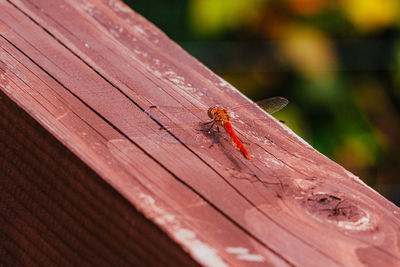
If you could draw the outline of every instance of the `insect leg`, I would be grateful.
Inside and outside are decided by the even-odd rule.
[[[204,129],[202,126],[202,129],[198,129],[199,131],[206,132],[210,132],[215,123],[215,121],[214,120],[210,120],[212,121],[204,122],[199,123],[204,126],[209,125],[207,124],[211,124],[211,125],[208,129]]]
[[[211,130],[215,124],[215,123],[213,120],[212,123],[208,130],[206,131],[208,132],[212,131]],[[219,132],[218,124],[217,127],[217,128]]]

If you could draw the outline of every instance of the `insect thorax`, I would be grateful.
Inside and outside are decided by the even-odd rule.
[[[218,107],[210,107],[208,111],[208,116],[212,119],[218,124],[223,124],[226,122],[231,120],[231,118],[227,110],[227,109],[222,108]]]

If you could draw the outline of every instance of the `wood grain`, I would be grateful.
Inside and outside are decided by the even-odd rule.
[[[48,1],[30,0],[12,0],[0,3],[0,87],[9,98],[16,103],[83,162],[193,257],[195,261],[203,265],[262,265],[341,266],[376,265],[395,266],[400,260],[398,240],[399,209],[367,186],[358,178],[316,151],[281,124],[254,105],[236,112],[237,118],[233,123],[239,138],[246,141],[251,160],[247,162],[223,134],[212,146],[216,137],[196,130],[196,125],[207,120],[206,109],[215,104],[230,107],[250,103],[240,93],[185,52],[153,25],[118,1],[82,0]],[[104,262],[128,263],[135,260],[118,256],[99,242],[99,250],[108,251],[101,255]],[[86,246],[100,240],[112,238],[98,229],[93,238],[86,240]],[[37,168],[46,157],[55,158],[60,156],[42,154],[37,162],[29,160],[29,168]],[[82,246],[80,257],[95,258],[94,252]],[[58,220],[64,220],[63,213],[71,207],[54,208]],[[84,213],[79,206],[71,210],[69,216]],[[15,242],[4,247],[10,252],[13,245],[23,245]],[[65,186],[58,191],[64,194],[71,189]],[[54,173],[64,163],[54,163]],[[26,261],[38,262],[27,254]],[[83,187],[80,194],[93,189]],[[24,156],[22,152],[17,154],[20,161]],[[56,263],[58,249],[53,252]],[[31,142],[41,137],[30,137]],[[40,199],[41,194],[30,196]]]
[[[196,263],[152,223],[141,214],[65,147],[0,91],[0,114],[5,115],[0,117],[0,149],[1,153],[0,160],[2,175],[0,182],[0,222],[1,226],[0,235],[0,258],[5,261],[7,266],[27,265],[32,266],[76,266],[89,265],[106,266],[119,265],[123,266],[136,265],[167,265],[174,266],[181,265],[196,266]]]

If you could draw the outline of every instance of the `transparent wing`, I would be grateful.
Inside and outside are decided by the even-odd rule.
[[[148,114],[149,114],[153,112],[162,112],[169,113],[174,115],[179,114],[190,112],[196,114],[207,114],[208,107],[189,107],[179,106],[181,107],[173,106],[157,105],[153,105],[148,107],[143,111]]]
[[[254,103],[248,103],[236,106],[230,109],[231,111],[235,111],[248,108],[252,106],[257,105],[259,106],[266,111],[271,114],[276,112],[280,110],[285,107],[288,103],[289,102],[286,98],[282,97],[273,97],[265,99]]]
[[[271,114],[277,112],[283,108],[287,105],[289,101],[286,98],[282,97],[271,97],[273,98],[268,98],[255,103],[258,105],[267,112]]]
[[[151,118],[154,122],[148,122],[152,124],[155,122],[161,127],[156,131],[146,136],[155,142],[178,143],[183,143],[193,145],[206,145],[208,140],[207,136],[202,131],[203,119],[207,120],[207,111],[201,108],[191,107],[190,108],[184,107],[162,106],[151,106],[144,110],[144,112],[147,116]],[[146,127],[145,123],[142,127]]]

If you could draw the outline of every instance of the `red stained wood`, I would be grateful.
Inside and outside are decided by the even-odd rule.
[[[55,266],[120,265],[124,266],[133,265],[197,265],[180,247],[141,214],[125,199],[100,178],[71,152],[0,91],[0,112],[8,116],[0,116],[0,127],[8,131],[0,131],[0,145],[1,153],[0,162],[2,177],[0,181],[0,241],[1,245],[0,258],[5,266],[25,265],[30,266]]]
[[[168,250],[160,260],[165,264],[170,257],[172,265],[195,262],[205,265],[300,265],[304,266],[353,265],[389,266],[398,264],[400,259],[398,241],[399,209],[367,186],[357,178],[304,143],[286,127],[254,106],[236,112],[239,118],[234,125],[240,139],[246,141],[251,160],[246,160],[223,134],[212,147],[213,137],[196,130],[196,125],[207,120],[206,108],[216,104],[229,108],[249,102],[240,93],[185,52],[153,25],[118,1],[82,0],[57,1],[12,0],[0,3],[0,87],[4,104],[11,99],[44,128],[33,132],[22,126],[20,131],[11,128],[12,123],[4,124],[7,133],[18,135],[17,141],[44,144],[48,133],[65,146],[54,141],[47,145],[51,152],[38,152],[37,159],[26,155],[21,148],[12,153],[17,160],[27,163],[17,186],[47,184],[47,180],[30,179],[28,173],[38,171],[33,177],[54,177],[60,167],[63,186],[52,185],[43,191],[21,192],[22,199],[42,200],[55,188],[66,200],[45,208],[31,206],[34,211],[45,215],[35,217],[36,227],[31,227],[16,240],[17,233],[3,232],[2,240],[8,240],[2,251],[5,261],[18,260],[27,264],[43,262],[38,253],[16,255],[14,247],[26,247],[28,237],[50,252],[46,257],[57,263],[69,260],[76,264],[75,259],[93,263],[118,263],[147,262],[149,256],[159,250]],[[118,247],[126,232],[133,233],[128,238],[130,242],[147,243],[126,223],[117,231],[115,222],[96,228],[94,221],[102,221],[101,207],[113,198],[117,198],[116,193],[102,184],[102,189],[95,189],[96,179],[105,181],[150,221],[143,220],[147,227],[142,233],[154,241],[163,236],[162,231],[151,235],[155,225],[169,236],[161,246],[150,246],[143,252],[134,253],[135,247]],[[12,203],[12,187],[5,187],[8,193],[0,195],[11,204],[2,206],[3,223],[11,229],[19,221],[8,219],[27,216],[29,210]],[[81,175],[84,184],[63,182],[75,175],[67,172],[61,157],[70,152],[66,158],[77,163],[73,169],[90,172],[90,183]],[[96,207],[91,218],[85,219],[85,206],[67,203],[98,191],[104,192],[101,197],[89,197],[84,205]],[[47,230],[40,225],[42,220],[56,227],[49,240],[40,235]],[[87,233],[87,239],[61,237],[69,232],[69,225],[79,233]],[[114,216],[121,216],[123,206],[130,209],[120,198],[115,204]],[[52,159],[52,172],[47,172],[40,163]],[[192,259],[176,246],[168,246],[168,241],[176,242]],[[59,236],[64,245],[52,245]],[[168,131],[160,130],[160,126],[173,126]],[[1,112],[5,118],[14,108]],[[22,114],[16,121],[27,120]],[[8,180],[17,174],[7,173]],[[114,229],[108,235],[106,229]],[[66,148],[70,151],[57,153]]]

